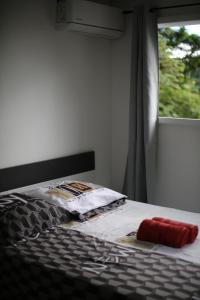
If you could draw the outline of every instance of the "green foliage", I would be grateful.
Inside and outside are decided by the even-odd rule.
[[[187,33],[185,27],[181,27],[176,31],[169,27],[159,30],[160,75],[160,94],[159,115],[167,117],[192,118],[200,118],[200,55],[195,55],[200,49],[200,36],[193,34],[191,35]],[[174,49],[178,49],[184,51],[185,55],[181,58],[177,57],[177,58],[172,55]]]

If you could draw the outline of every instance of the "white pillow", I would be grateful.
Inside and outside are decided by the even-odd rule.
[[[64,208],[71,213],[74,212],[81,214],[83,214],[92,210],[109,204],[120,199],[124,199],[128,197],[122,194],[107,188],[90,183],[88,183],[77,181],[65,181],[63,182],[45,187],[41,187],[30,191],[26,193],[28,195],[41,198],[50,203]]]

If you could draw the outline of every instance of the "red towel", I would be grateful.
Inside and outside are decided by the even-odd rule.
[[[191,224],[186,223],[173,220],[169,219],[162,218],[158,217],[154,217],[152,220],[158,221],[164,223],[180,226],[182,226],[188,228],[190,233],[189,234],[188,243],[193,243],[196,238],[198,234],[198,226]]]
[[[171,224],[169,224],[155,220],[150,219],[146,219],[141,222],[137,234],[137,239],[140,240],[161,244],[172,247],[178,248],[182,247],[186,244],[188,243],[190,232],[188,228],[187,227]]]

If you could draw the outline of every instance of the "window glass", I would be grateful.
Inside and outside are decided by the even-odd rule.
[[[158,29],[159,41],[160,78],[160,90],[159,113],[160,117],[188,118],[195,119],[200,119],[200,24],[188,25],[180,26],[171,26],[163,27]]]

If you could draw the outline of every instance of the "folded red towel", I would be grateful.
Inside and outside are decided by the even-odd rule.
[[[188,243],[193,243],[196,238],[198,234],[198,226],[196,225],[191,224],[177,221],[169,219],[162,218],[158,217],[154,217],[152,220],[158,221],[164,223],[180,226],[181,226],[185,227],[189,229],[189,234]]]
[[[137,239],[140,240],[161,244],[172,247],[179,248],[184,246],[184,245],[188,243],[189,237],[190,232],[188,228],[183,226],[178,226],[173,224],[169,224],[162,222],[150,219],[146,219],[141,222],[137,234]]]

